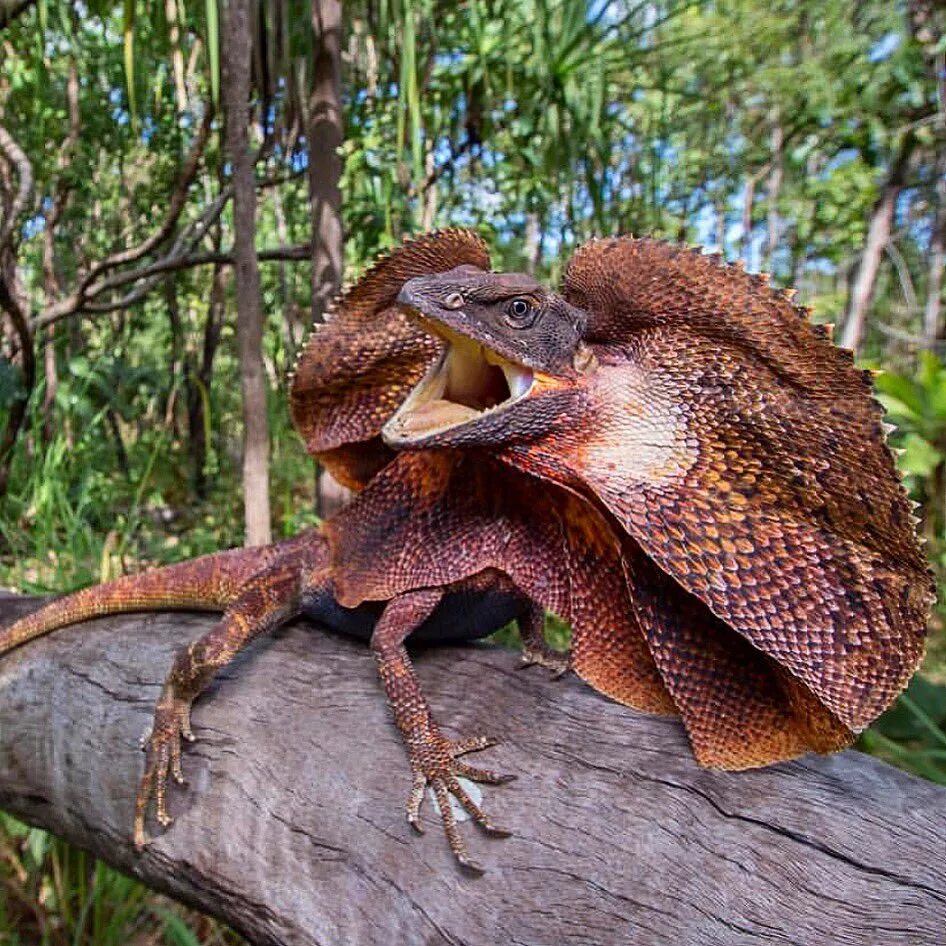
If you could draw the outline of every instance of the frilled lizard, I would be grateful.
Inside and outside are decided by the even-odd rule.
[[[182,780],[180,738],[192,739],[188,710],[215,672],[252,638],[298,615],[371,640],[395,720],[407,746],[413,777],[407,819],[416,827],[426,785],[433,789],[453,852],[472,868],[450,808],[450,794],[488,831],[500,832],[464,790],[459,777],[498,783],[508,777],[470,766],[460,756],[492,744],[483,736],[449,741],[438,728],[414,675],[403,641],[474,639],[518,618],[528,659],[561,669],[564,661],[543,645],[543,608],[563,616],[574,628],[569,665],[597,690],[636,709],[680,714],[700,763],[735,770],[844,746],[900,692],[922,655],[933,581],[917,544],[910,504],[899,482],[869,380],[783,292],[712,257],[659,242],[627,238],[593,241],[576,251],[558,295],[523,274],[492,273],[483,241],[466,230],[428,234],[385,257],[342,297],[332,320],[312,334],[299,362],[290,393],[294,423],[314,456],[359,495],[323,527],[269,547],[227,551],[69,595],[0,632],[0,653],[52,629],[102,613],[174,607],[223,610],[222,622],[177,657],[159,701],[136,805],[135,841],[145,843],[144,819],[153,794],[159,823],[167,826],[166,779]]]

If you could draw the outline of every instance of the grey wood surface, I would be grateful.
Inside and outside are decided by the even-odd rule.
[[[173,790],[174,825],[140,856],[130,846],[133,799],[143,757],[137,746],[174,650],[206,630],[213,617],[184,614],[142,614],[102,620],[62,630],[0,659],[0,807],[64,836],[152,886],[225,919],[257,944],[368,946],[375,944],[545,944],[549,946],[753,944],[942,945],[946,940],[946,792],[854,751],[736,775],[702,770],[693,761],[678,721],[637,715],[599,696],[572,676],[553,683],[539,667],[516,673],[517,654],[484,645],[418,653],[417,671],[443,726],[454,734],[493,733],[504,743],[478,756],[481,763],[520,774],[510,785],[485,789],[487,810],[516,836],[490,840],[468,823],[462,828],[487,873],[477,879],[457,870],[427,801],[425,836],[413,835],[402,813],[409,786],[408,768],[367,648],[299,623],[250,649],[199,702],[193,716],[198,742],[186,751],[187,788]],[[0,599],[0,624],[35,606],[26,599]]]

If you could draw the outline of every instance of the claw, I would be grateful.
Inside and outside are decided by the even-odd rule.
[[[458,779],[463,778],[490,784],[502,784],[512,780],[515,776],[477,768],[458,760],[458,756],[484,749],[496,744],[496,740],[486,736],[472,737],[452,742],[436,731],[423,733],[410,747],[411,764],[414,776],[411,792],[406,806],[408,822],[418,833],[423,831],[419,819],[425,788],[429,786],[435,799],[449,844],[459,865],[471,873],[482,874],[484,869],[469,857],[458,827],[455,813],[451,803],[451,797],[456,800],[466,813],[488,834],[495,837],[510,837],[512,832],[494,824]]]
[[[145,822],[148,808],[153,795],[155,804],[155,820],[164,830],[173,823],[173,817],[168,810],[167,788],[169,776],[179,785],[186,784],[182,763],[181,739],[195,740],[190,725],[190,706],[188,702],[172,695],[164,695],[156,708],[154,722],[143,747],[147,754],[145,767],[136,798],[134,832],[135,847],[140,850],[151,841],[145,831]]]
[[[524,645],[522,650],[521,661],[517,666],[516,670],[522,670],[535,665],[544,667],[551,672],[551,679],[556,680],[561,678],[570,668],[570,661],[569,654],[557,651],[544,645],[537,647]]]
[[[465,854],[456,854],[456,860],[462,868],[471,873],[478,876],[485,873],[485,869],[476,862],[472,860]]]

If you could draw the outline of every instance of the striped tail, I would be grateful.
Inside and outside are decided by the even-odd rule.
[[[128,612],[169,609],[223,611],[237,595],[248,579],[269,565],[285,546],[299,542],[300,536],[283,542],[263,547],[239,548],[205,555],[195,559],[137,574],[126,576],[64,596],[0,630],[0,654],[58,628],[99,616]]]

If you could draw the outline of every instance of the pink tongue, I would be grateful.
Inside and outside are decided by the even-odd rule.
[[[426,430],[433,427],[439,427],[458,424],[476,417],[481,413],[468,406],[445,400],[438,399],[423,404],[400,419],[402,429],[408,432],[416,432]]]

